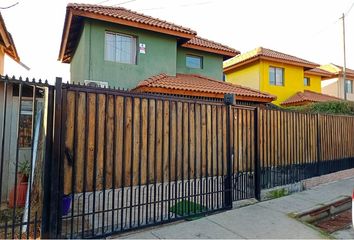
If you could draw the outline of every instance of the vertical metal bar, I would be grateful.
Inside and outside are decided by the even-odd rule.
[[[114,232],[114,226],[115,206],[116,200],[115,202],[116,182],[116,171],[117,157],[116,159],[117,151],[117,146],[116,148],[117,140],[117,125],[116,127],[117,118],[116,113],[117,115],[116,108],[117,105],[116,100],[116,95],[112,95],[113,101],[113,139],[112,137],[113,145],[113,155],[112,159],[113,163],[112,165],[113,169],[112,180],[112,204],[111,213],[112,217],[111,222],[111,231]],[[118,210],[119,197],[120,196],[118,194],[117,208]],[[117,222],[118,224],[118,219]],[[119,190],[118,193],[119,194]]]
[[[203,106],[201,103],[200,105],[199,119],[200,133],[200,167],[200,181],[199,188],[200,186],[199,197],[200,205],[203,205],[204,201],[203,203],[203,157],[206,157],[204,156],[203,155],[203,119],[202,121]]]
[[[76,167],[80,167],[75,165],[77,161],[78,135],[78,117],[77,112],[78,114],[79,95],[78,91],[75,91],[75,99],[74,103],[75,109],[74,119],[73,136],[74,141],[73,150],[72,168],[71,185],[71,202],[74,203],[74,196],[76,184]],[[70,226],[70,237],[72,240],[73,236],[74,216],[74,210],[75,204],[70,204],[72,205],[71,209]]]
[[[196,113],[196,103],[194,103],[194,144],[195,142],[194,157],[194,189],[193,193],[194,197],[194,202],[197,203],[197,192],[196,194],[197,188],[197,154],[197,148],[196,150],[197,142],[197,132]],[[193,213],[195,213],[195,208],[194,211]],[[199,145],[200,147],[200,144]]]
[[[213,143],[214,138],[213,129],[214,131],[213,125],[214,127],[213,114],[213,106],[211,106],[211,209],[214,209],[214,141]]]
[[[31,136],[31,149],[30,166],[30,170],[28,182],[29,182],[29,194],[28,199],[29,204],[28,209],[27,223],[26,236],[27,240],[29,237],[30,221],[31,217],[31,203],[32,181],[33,175],[32,177],[33,161],[32,162],[33,154],[34,134],[35,123],[36,115],[36,111],[37,106],[36,101],[36,87],[37,86],[33,85],[32,108],[32,117]],[[1,189],[0,191],[0,197],[1,195]]]
[[[16,140],[16,146],[15,165],[15,176],[14,190],[15,188],[14,195],[14,205],[12,213],[12,238],[14,238],[15,234],[16,215],[17,195],[17,179],[16,174],[18,170],[18,163],[19,147],[19,143],[20,123],[21,112],[22,98],[22,86],[23,88],[22,81],[19,85],[19,94],[18,101],[19,99],[18,108],[17,117],[18,115],[17,124],[17,128],[16,133],[17,131]]]
[[[143,123],[142,114],[142,98],[139,98],[140,103],[139,108],[139,124],[139,152],[138,171],[138,226],[140,226],[141,207],[141,181],[142,183],[141,177],[142,171],[141,167],[142,163],[141,164],[142,152],[142,134],[142,127]]]
[[[168,220],[170,220],[171,215],[169,211],[170,207],[171,197],[171,165],[172,149],[171,145],[172,141],[172,103],[173,102],[169,101],[169,126],[168,124],[169,129],[168,148],[168,179],[168,207],[167,211],[168,215]]]
[[[255,155],[254,153],[255,159],[254,158],[255,176],[255,198],[260,201],[261,199],[261,176],[260,157],[259,145],[260,143],[259,124],[260,124],[259,119],[259,107],[256,107],[254,111],[254,147]]]
[[[1,149],[0,172],[0,199],[2,195],[2,184],[4,161],[4,156],[5,138],[5,134],[7,111],[7,92],[8,86],[7,88],[8,83],[6,79],[5,78],[4,87],[4,91],[3,108],[3,112],[2,117],[3,115],[2,123],[1,142]],[[5,237],[6,238],[7,238],[6,234]]]
[[[217,204],[217,208],[221,207],[220,206],[219,201],[220,203],[219,195],[220,197],[219,180],[220,175],[219,170],[219,128],[218,124],[220,124],[219,121],[219,112],[221,113],[219,106],[216,106],[216,178],[217,176],[216,181],[217,190],[216,188],[217,193],[216,198]]]
[[[50,238],[50,226],[51,228],[50,220],[51,212],[50,214],[51,206],[51,196],[52,174],[51,174],[53,155],[52,156],[53,144],[53,121],[54,99],[54,88],[50,86],[47,89],[47,101],[46,105],[47,117],[46,122],[47,126],[46,129],[45,146],[46,146],[44,163],[43,170],[44,168],[43,175],[43,200],[42,213],[41,236],[42,238],[46,239]]]
[[[162,137],[161,144],[162,142],[161,153],[161,187],[162,185],[161,192],[161,214],[160,212],[161,217],[161,221],[163,221],[163,213],[164,195],[164,157],[165,133],[164,121],[165,117],[165,101],[162,101]]]
[[[98,133],[99,127],[98,129],[99,115],[98,113],[99,109],[99,94],[97,93],[95,93],[95,132],[94,137],[95,135],[94,155],[94,159],[93,178],[93,199],[92,222],[92,227],[91,231],[92,237],[95,236],[95,221],[96,203],[96,190],[97,170],[97,164],[98,144]]]
[[[178,148],[179,144],[178,139],[179,134],[178,129],[179,131],[178,125],[179,121],[178,116],[178,103],[176,100],[175,105],[175,114],[176,112],[175,119],[176,119],[175,122],[176,122],[175,129],[175,195],[174,193],[175,201],[175,208],[177,208],[177,202],[179,195],[177,191],[178,181]],[[181,128],[181,136],[183,137],[183,128]],[[182,165],[183,167],[183,154],[182,156]],[[183,187],[183,177],[182,179],[182,189]],[[177,214],[175,214],[175,219],[177,216]],[[183,107],[182,109],[182,114],[183,112]],[[183,168],[182,167],[182,172],[183,172]],[[183,138],[182,139],[183,142]],[[182,120],[183,122],[183,119]]]
[[[60,168],[62,160],[61,142],[62,132],[60,131],[62,127],[62,78],[56,78],[55,89],[55,104],[54,127],[54,136],[53,151],[50,160],[48,158],[47,162],[52,161],[50,174],[47,179],[51,179],[50,191],[51,191],[50,197],[49,222],[49,238],[56,238],[60,235],[59,228],[59,219],[61,212],[60,189]]]
[[[225,179],[225,197],[224,202],[225,200],[225,206],[228,210],[232,208],[232,157],[232,148],[230,142],[230,120],[231,108],[231,104],[226,102],[226,145],[227,149],[226,154],[227,163],[227,167],[226,171],[227,175]]]
[[[205,148],[206,153],[205,158],[206,156],[205,162],[206,160],[206,165],[205,180],[206,184],[205,190],[206,208],[209,208],[209,202],[208,200],[209,196],[208,179],[208,171],[209,165],[208,167],[209,155],[209,146],[208,140],[209,136],[208,131],[208,105],[205,105],[205,122],[206,136],[205,134],[206,150]]]
[[[108,99],[108,95],[106,92],[105,96],[104,107],[104,119],[102,124],[104,124],[104,128],[103,126],[104,132],[104,137],[103,142],[104,140],[103,151],[103,190],[102,217],[102,224],[101,226],[102,230],[102,235],[104,235],[105,231],[105,213],[106,207],[105,209],[106,203],[106,185],[107,161],[107,127],[108,109],[109,107],[107,103],[109,101]]]
[[[154,127],[154,201],[153,199],[154,205],[153,207],[154,211],[153,210],[154,214],[153,220],[155,224],[156,222],[156,209],[157,201],[156,203],[157,194],[156,190],[157,184],[157,179],[158,181],[157,174],[157,136],[157,122],[158,118],[157,109],[158,104],[157,103],[157,99],[155,99],[154,102],[155,107],[154,122],[155,126]]]
[[[190,161],[191,149],[191,143],[192,137],[190,133],[191,128],[190,125],[191,125],[190,122],[191,121],[190,116],[191,107],[190,109],[190,103],[187,103],[188,108],[187,115],[187,119],[188,139],[187,137],[188,148],[187,155],[188,153],[187,160],[187,170],[188,194],[187,192],[188,198],[188,203],[190,203],[191,193],[190,189],[191,185],[190,180],[190,173],[191,165]],[[182,130],[184,126],[184,103],[182,106]],[[184,155],[184,143],[182,139],[182,155],[183,157]],[[187,211],[189,216],[190,214],[190,204],[187,205],[188,210]],[[182,167],[183,171],[182,172],[182,180],[184,177],[184,167]],[[195,141],[193,146],[195,151],[196,146]],[[182,159],[182,164],[184,161],[184,159]],[[184,139],[183,137],[181,138]]]
[[[85,217],[86,195],[87,175],[87,162],[88,142],[89,120],[89,113],[88,92],[86,92],[85,95],[85,138],[84,157],[83,176],[83,186],[82,184],[83,190],[83,198],[82,211],[82,215],[81,222],[82,220],[81,227],[81,234],[82,232],[81,238],[84,238],[85,230]]]
[[[131,112],[132,110],[131,116],[132,114],[131,123],[132,128],[131,133],[131,160],[130,179],[130,198],[129,217],[129,227],[132,228],[132,223],[133,205],[133,193],[134,177],[133,172],[134,174],[134,144],[135,136],[134,138],[135,132],[134,130],[135,126],[134,122],[135,114],[135,99],[136,98],[132,97],[132,103]],[[135,203],[135,198],[134,201]]]
[[[147,188],[146,197],[146,210],[145,208],[146,214],[145,212],[146,217],[145,222],[146,220],[146,224],[148,224],[149,216],[149,194],[150,176],[150,145],[151,147],[150,138],[150,99],[147,99],[147,139],[147,143],[146,162],[147,160],[146,169],[146,190]],[[151,211],[150,212],[151,214]]]
[[[126,97],[123,97],[123,114],[122,119],[123,119],[122,138],[122,167],[121,186],[122,193],[121,204],[121,220],[120,224],[121,226],[120,230],[123,231],[124,209],[124,201],[125,183],[125,170],[126,146],[125,142],[126,130]]]

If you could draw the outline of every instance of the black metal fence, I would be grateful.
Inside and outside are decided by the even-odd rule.
[[[232,208],[232,201],[250,198],[260,198],[261,189],[293,183],[308,178],[354,167],[354,118],[346,116],[332,116],[291,112],[236,105],[211,100],[147,94],[70,84],[63,84],[59,78],[54,86],[39,82],[0,78],[0,96],[3,100],[0,104],[0,130],[1,144],[0,187],[1,201],[0,238],[96,238],[182,219],[192,219],[207,214]],[[27,180],[16,176],[17,173],[25,173]]]
[[[45,150],[48,145],[48,139],[47,137],[49,128],[44,127],[43,122],[47,121],[46,117],[50,116],[49,110],[51,109],[44,100],[44,96],[53,96],[53,87],[49,86],[47,82],[38,82],[26,80],[22,81],[15,80],[15,78],[1,77],[0,82],[0,95],[1,99],[0,104],[0,139],[1,143],[0,148],[0,222],[0,238],[5,239],[12,238],[36,238],[40,236],[41,219],[42,211],[42,178],[44,166]]]

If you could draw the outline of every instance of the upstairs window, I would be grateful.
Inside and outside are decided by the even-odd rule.
[[[351,80],[346,80],[346,93],[353,93],[353,81]]]
[[[304,77],[304,86],[310,86],[310,78],[308,77]]]
[[[273,67],[269,67],[269,81],[270,85],[283,86],[284,86],[284,69],[282,68]]]
[[[203,68],[203,58],[200,56],[191,55],[187,55],[186,58],[186,65],[188,68],[201,69]]]
[[[126,35],[110,32],[106,32],[105,35],[105,60],[108,61],[131,64],[136,64],[136,38],[132,36]]]

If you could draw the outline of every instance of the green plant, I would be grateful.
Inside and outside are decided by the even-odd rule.
[[[184,200],[177,203],[177,204],[171,207],[170,207],[169,211],[174,213],[180,216],[197,215],[201,213],[206,211],[207,209],[205,206],[189,201]],[[196,217],[190,217],[186,219],[188,220],[194,220],[199,218],[202,216],[194,216]]]
[[[285,109],[289,110],[308,113],[313,113],[332,114],[353,115],[354,115],[354,103],[349,101],[331,101],[327,102],[320,102],[309,104],[304,106],[288,107]]]
[[[284,188],[280,188],[280,189],[273,190],[268,193],[268,197],[272,199],[278,198],[289,195],[289,194],[288,190]]]
[[[25,176],[29,176],[30,170],[30,164],[29,160],[25,160],[21,162],[20,161],[18,168],[18,173],[23,174]]]

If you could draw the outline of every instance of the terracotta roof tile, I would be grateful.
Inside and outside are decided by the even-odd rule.
[[[343,100],[332,96],[320,93],[315,92],[308,90],[303,91],[305,92],[299,92],[295,94],[280,104],[284,106],[289,106],[302,105],[306,104],[309,102],[318,102],[335,101],[339,101]]]
[[[332,73],[323,69],[318,68],[315,68],[308,70],[303,73],[307,74],[311,74],[316,75],[323,77],[332,77],[333,75]]]
[[[169,76],[165,74],[159,74],[148,79],[140,82],[134,90],[136,91],[143,88],[146,89],[160,88],[174,90],[190,91],[195,92],[203,93],[220,94],[222,95],[228,93],[235,94],[237,100],[237,96],[256,98],[263,102],[270,102],[276,98],[275,96],[246,87],[225,82],[216,80],[202,76],[193,74],[178,74],[174,77],[175,76]]]
[[[78,40],[83,17],[91,18],[99,20],[111,22],[124,25],[148,30],[176,36],[182,39],[185,43],[182,44],[183,47],[195,49],[207,52],[215,53],[224,56],[224,59],[232,57],[240,53],[239,51],[224,45],[205,39],[196,36],[197,32],[191,29],[162,20],[120,7],[114,7],[88,4],[68,3],[67,10],[64,26],[60,50],[58,61],[61,60],[62,62],[69,63],[77,45]]]
[[[244,63],[255,61],[262,58],[273,60],[273,61],[284,62],[291,64],[297,65],[314,68],[320,65],[288,54],[287,54],[276,51],[261,47],[260,47],[253,50],[237,56],[225,62],[224,63],[224,69],[227,70],[241,65]]]
[[[130,21],[133,22],[140,23],[161,28],[167,29],[184,33],[196,35],[195,31],[166,21],[146,15],[120,7],[116,7],[97,5],[87,4],[69,3],[67,6],[68,9],[72,9],[79,10],[86,12],[94,13],[99,15],[103,15]]]
[[[224,52],[225,55],[231,56],[235,56],[241,53],[237,50],[213,41],[203,38],[196,36],[187,42],[181,45],[184,47],[188,47],[192,48],[195,46],[200,47],[204,47],[212,49],[218,51]]]

